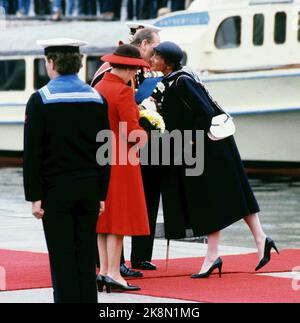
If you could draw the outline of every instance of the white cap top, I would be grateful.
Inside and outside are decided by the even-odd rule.
[[[54,38],[56,39],[38,40],[36,43],[44,48],[51,47],[79,47],[87,45],[87,42],[79,40],[67,38]]]
[[[132,29],[136,29],[136,30],[140,29],[144,29],[145,28],[153,30],[155,32],[160,32],[162,29],[153,25],[149,24],[147,24],[140,22],[128,22],[125,24],[129,27],[128,28]]]

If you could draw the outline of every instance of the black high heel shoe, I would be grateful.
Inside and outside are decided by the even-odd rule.
[[[98,292],[103,292],[103,290],[105,283],[105,276],[99,274],[97,277],[97,280]]]
[[[274,241],[271,238],[267,237],[265,242],[264,255],[255,269],[255,271],[257,271],[263,267],[270,261],[271,257],[271,253],[272,247],[279,255],[279,252],[276,246]]]
[[[205,273],[199,274],[194,274],[190,277],[193,278],[208,278],[216,268],[217,269],[219,270],[219,277],[221,278],[223,262],[221,258],[218,258],[212,265],[209,270]]]
[[[137,286],[133,286],[128,283],[125,285],[119,283],[108,276],[106,276],[105,279],[106,292],[109,293],[111,293],[111,290],[128,291],[137,291],[141,289],[141,288]]]

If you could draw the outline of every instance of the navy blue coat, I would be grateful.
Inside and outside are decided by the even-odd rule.
[[[163,83],[167,86],[162,106],[162,114],[166,124],[166,130],[171,131],[177,129],[181,131],[188,130],[204,130],[204,173],[200,176],[192,177],[186,176],[186,166],[163,166],[162,185],[162,192],[166,239],[177,239],[186,237],[186,228],[191,228],[195,236],[201,236],[216,232],[251,214],[259,212],[259,207],[251,188],[241,160],[240,155],[233,136],[220,141],[211,141],[207,135],[213,116],[221,113],[206,92],[192,76],[182,71],[178,71],[163,79]]]

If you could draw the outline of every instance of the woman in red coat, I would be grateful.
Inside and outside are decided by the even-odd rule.
[[[150,235],[149,226],[145,199],[137,148],[137,140],[133,143],[128,139],[133,133],[137,134],[140,146],[145,145],[147,138],[147,134],[139,125],[139,111],[135,102],[133,90],[127,84],[134,75],[140,66],[150,67],[147,63],[141,59],[139,50],[131,45],[120,45],[113,54],[103,56],[102,60],[110,63],[112,70],[104,75],[102,81],[97,84],[96,89],[108,100],[108,113],[110,125],[114,138],[112,146],[112,156],[111,177],[104,211],[100,216],[97,224],[98,242],[100,262],[100,273],[97,279],[100,292],[105,284],[108,293],[111,288],[122,290],[138,290],[139,287],[129,285],[120,274],[120,258],[124,236],[133,236]]]

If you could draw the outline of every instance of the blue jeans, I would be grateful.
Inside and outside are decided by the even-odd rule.
[[[78,1],[75,0],[67,0],[67,14],[68,16],[72,16],[74,12],[76,6],[76,2]]]
[[[2,6],[7,14],[8,8],[8,0],[0,0],[0,6],[1,8]]]
[[[29,15],[30,7],[30,5],[31,1],[29,0],[18,0],[18,11],[24,13],[25,15]]]
[[[55,12],[62,11],[62,4],[61,0],[54,0],[53,3],[52,8],[52,10],[55,14]]]

